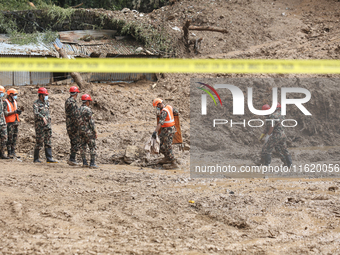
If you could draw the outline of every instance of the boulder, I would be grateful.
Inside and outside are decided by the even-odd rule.
[[[138,159],[141,155],[140,148],[139,148],[136,146],[128,146],[126,149],[124,157],[124,162],[127,162],[125,163],[130,164]]]

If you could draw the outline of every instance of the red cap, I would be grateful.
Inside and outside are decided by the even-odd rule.
[[[82,94],[81,100],[84,101],[92,101],[92,99],[90,95],[86,94],[84,94],[83,96]]]
[[[277,108],[281,108],[281,106],[279,102],[277,105]]]
[[[38,94],[42,94],[47,95],[49,94],[46,88],[43,87],[38,89]]]
[[[70,93],[75,93],[76,92],[80,93],[79,89],[77,88],[79,87],[73,86],[70,88]]]

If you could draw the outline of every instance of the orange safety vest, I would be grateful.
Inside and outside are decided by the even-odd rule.
[[[175,122],[173,112],[173,108],[169,105],[168,105],[162,109],[162,111],[166,111],[167,113],[167,115],[163,125],[161,126],[164,127],[171,127],[175,125]]]
[[[17,110],[17,104],[15,100],[14,101],[14,105],[7,99],[4,100],[7,102],[7,112],[11,112]],[[6,122],[7,123],[11,123],[15,122],[16,118],[20,123],[19,115],[17,114],[13,114],[9,116],[5,116]]]

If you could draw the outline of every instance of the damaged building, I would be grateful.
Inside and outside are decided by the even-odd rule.
[[[147,57],[154,58],[159,56],[153,54],[133,39],[128,36],[116,36],[116,30],[79,30],[75,31],[67,31],[59,32],[59,37],[53,42],[48,44],[41,42],[34,44],[23,45],[11,44],[8,36],[4,34],[0,35],[0,57],[29,58],[40,57],[49,58],[58,58],[59,54],[55,47],[63,48],[71,59],[74,58],[132,58]],[[5,86],[42,85],[51,83],[62,84],[68,84],[74,82],[69,73],[35,72],[0,72],[0,85]],[[156,80],[155,74],[151,73],[81,73],[84,80],[90,82],[97,82],[134,81],[143,79]]]

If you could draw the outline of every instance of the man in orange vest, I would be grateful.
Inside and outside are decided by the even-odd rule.
[[[156,98],[153,102],[153,106],[157,108],[160,112],[160,116],[158,124],[155,131],[153,132],[152,137],[155,138],[158,131],[162,128],[161,132],[159,136],[160,140],[160,151],[165,157],[158,163],[167,163],[171,164],[171,168],[176,168],[178,167],[176,163],[172,149],[173,138],[176,131],[175,124],[174,115],[178,115],[178,111],[169,105],[164,104],[162,99]]]
[[[4,150],[6,146],[7,140],[7,126],[4,113],[5,111],[4,107],[3,106],[3,98],[5,94],[5,88],[2,86],[0,86],[0,159],[7,159],[9,158],[5,156]]]
[[[17,99],[18,91],[14,89],[11,89],[7,90],[7,97],[4,101],[5,117],[7,125],[7,132],[8,136],[7,145],[8,157],[10,158],[17,157],[15,152],[16,148],[17,139],[18,133],[18,126],[20,121],[19,116],[20,115],[22,111],[18,109],[16,99]]]

